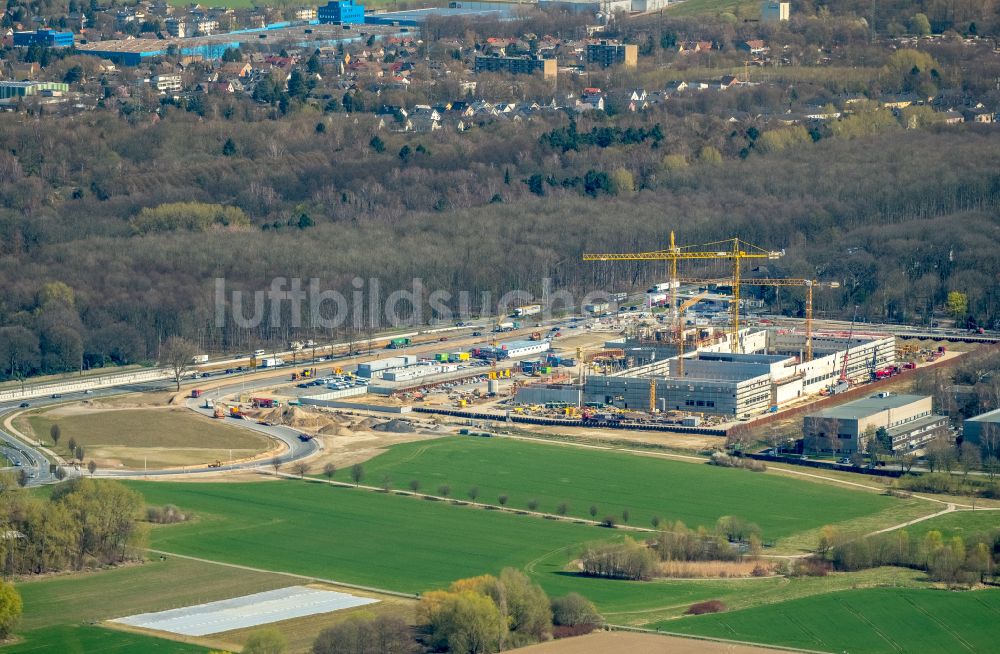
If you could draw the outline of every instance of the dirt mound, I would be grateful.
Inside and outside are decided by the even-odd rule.
[[[278,408],[263,410],[255,417],[258,419],[271,424],[280,424],[283,420],[282,410]]]
[[[322,435],[349,437],[354,435],[354,432],[348,428],[335,423],[331,423],[319,429],[318,433]]]
[[[360,429],[367,430],[372,429],[381,423],[380,421],[374,418],[364,418],[350,426],[354,429]]]
[[[397,419],[393,419],[383,424],[374,426],[373,429],[377,431],[397,433],[411,433],[415,431],[414,427],[409,423],[405,421]]]

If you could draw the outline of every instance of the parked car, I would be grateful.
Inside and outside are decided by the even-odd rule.
[[[484,334],[480,331],[473,331],[471,335],[474,337],[480,337]]]

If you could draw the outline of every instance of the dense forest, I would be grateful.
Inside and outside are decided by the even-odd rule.
[[[588,251],[640,251],[664,247],[669,230],[690,246],[735,236],[787,255],[751,274],[814,277],[842,282],[840,290],[817,293],[816,315],[881,321],[929,323],[945,315],[949,291],[967,296],[967,309],[950,312],[957,322],[1000,328],[1000,146],[1000,132],[990,124],[943,125],[944,109],[1000,103],[1000,60],[985,40],[965,40],[954,32],[913,45],[873,41],[862,2],[797,3],[795,20],[773,25],[715,17],[650,17],[618,22],[606,32],[641,46],[638,69],[588,70],[585,76],[560,75],[557,85],[533,76],[477,75],[477,96],[494,101],[569,104],[590,84],[607,91],[605,111],[536,110],[513,118],[469,119],[465,131],[398,132],[399,108],[461,99],[455,75],[434,79],[423,62],[416,62],[414,91],[383,90],[375,79],[360,78],[349,88],[307,80],[306,72],[337,79],[315,56],[284,83],[261,84],[248,96],[193,93],[170,99],[146,92],[116,99],[94,58],[53,51],[43,73],[52,80],[72,77],[82,90],[100,99],[96,111],[63,117],[27,103],[0,118],[0,379],[157,359],[165,338],[183,334],[209,353],[306,338],[356,339],[388,322],[366,306],[339,327],[321,327],[305,306],[302,333],[289,326],[290,305],[255,329],[216,324],[215,279],[224,278],[227,290],[266,291],[275,277],[310,279],[349,298],[377,278],[383,297],[420,279],[425,296],[438,288],[453,295],[442,303],[455,312],[464,290],[472,313],[492,313],[501,294],[518,288],[542,300],[543,282],[581,298],[588,291],[640,290],[666,273],[663,264],[585,264],[579,255]],[[543,14],[508,23],[443,18],[424,27],[427,53],[462,73],[461,44],[471,52],[490,35],[575,33],[580,17]],[[879,4],[876,25],[881,36],[890,20],[915,33],[912,13],[923,9],[934,30],[981,34],[995,27],[998,4],[990,0],[939,2]],[[663,90],[671,80],[714,80],[745,67],[741,41],[763,37],[785,62],[747,73],[755,83],[738,88],[675,95],[634,114],[626,109],[629,89]],[[759,290],[774,311],[802,315],[802,289]],[[935,104],[888,111],[877,100],[896,92],[935,98]],[[712,51],[689,56],[678,52],[678,42],[710,39]],[[785,120],[789,112],[838,115],[833,120]],[[0,55],[9,60],[31,58],[32,52],[5,48]],[[691,274],[719,276],[725,270],[689,268]],[[47,2],[37,10],[60,12],[60,2]]]
[[[796,142],[782,149],[740,156],[755,133],[707,116],[658,116],[662,138],[594,140],[589,135],[605,118],[497,123],[466,133],[398,134],[377,130],[372,116],[300,112],[277,121],[240,122],[171,109],[161,120],[137,124],[105,114],[41,121],[22,114],[0,116],[0,214],[1,352],[7,376],[154,358],[161,339],[180,332],[212,350],[291,336],[287,329],[246,331],[214,327],[214,278],[224,277],[230,289],[267,289],[273,276],[313,278],[350,296],[352,278],[378,278],[385,291],[411,287],[416,276],[427,289],[501,293],[516,288],[539,294],[545,277],[557,288],[578,292],[640,288],[664,273],[663,266],[644,264],[585,264],[579,260],[583,251],[635,251],[659,248],[672,228],[686,245],[736,236],[770,249],[787,249],[786,258],[769,264],[768,275],[806,275],[842,281],[843,289],[817,296],[818,314],[849,316],[855,304],[869,320],[927,321],[952,289],[968,293],[970,315],[994,327],[1000,319],[1000,223],[1000,136],[989,126],[899,128]],[[595,193],[559,181],[590,174],[609,178]],[[649,118],[628,115],[615,123],[621,127],[632,121],[638,130]],[[570,132],[588,135],[567,148],[561,140]],[[785,300],[785,310],[799,311],[802,305]],[[544,180],[538,189],[529,184],[535,174]]]

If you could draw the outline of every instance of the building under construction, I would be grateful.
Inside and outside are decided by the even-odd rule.
[[[584,385],[584,402],[612,405],[623,409],[665,411],[682,411],[740,417],[758,415],[807,396],[830,392],[853,381],[868,381],[880,370],[896,364],[895,340],[893,336],[854,335],[850,338],[837,335],[813,334],[814,359],[806,362],[800,353],[806,349],[806,335],[774,330],[744,329],[739,332],[740,352],[733,352],[728,334],[714,334],[709,343],[685,353],[682,363],[676,345],[667,342],[650,344],[639,340],[607,343],[608,347],[616,346],[643,363],[620,371],[588,376]]]

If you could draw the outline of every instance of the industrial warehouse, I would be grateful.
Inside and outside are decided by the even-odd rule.
[[[890,336],[858,336],[852,339],[822,336],[822,355],[810,361],[804,361],[799,353],[806,348],[805,335],[758,329],[745,329],[739,333],[744,352],[733,352],[728,334],[713,336],[709,345],[682,356],[676,354],[642,365],[607,374],[590,375],[586,380],[583,389],[585,402],[602,403],[625,409],[664,411],[686,411],[744,417],[771,411],[806,396],[834,392],[846,367],[846,381],[874,379],[873,372],[895,365],[895,339]],[[607,342],[608,349],[621,348],[623,353],[668,354],[677,349],[670,345],[631,339]]]

